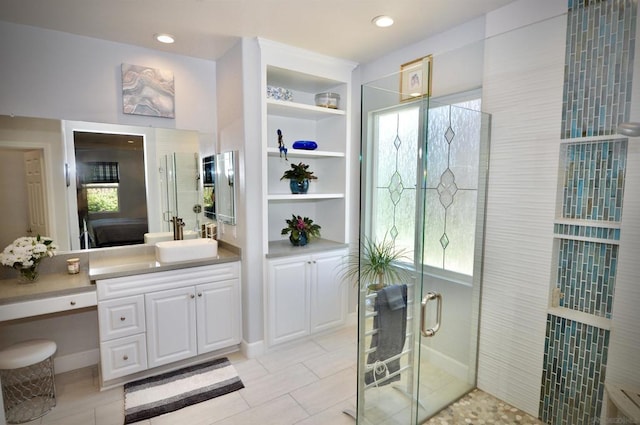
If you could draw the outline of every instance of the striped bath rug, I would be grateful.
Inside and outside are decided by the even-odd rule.
[[[185,407],[242,389],[244,386],[235,369],[226,357],[133,382],[125,384],[124,388],[125,396],[125,425],[130,424],[178,410]]]

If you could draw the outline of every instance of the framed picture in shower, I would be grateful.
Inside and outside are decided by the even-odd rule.
[[[400,101],[402,102],[431,95],[431,89],[432,61],[432,55],[426,56],[401,65],[400,70]]]

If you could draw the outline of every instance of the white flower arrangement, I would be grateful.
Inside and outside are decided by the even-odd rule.
[[[17,269],[22,269],[34,267],[39,263],[42,258],[54,256],[57,248],[52,239],[38,235],[37,237],[21,237],[15,240],[12,244],[8,245],[0,255],[0,264]]]

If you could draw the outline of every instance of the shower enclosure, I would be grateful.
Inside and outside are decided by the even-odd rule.
[[[408,278],[390,284],[381,290],[371,289],[371,282],[359,281],[358,336],[358,385],[357,424],[419,424],[475,387],[478,325],[483,241],[485,191],[488,169],[489,135],[489,115],[480,112],[480,92],[471,92],[441,102],[427,97],[413,98],[408,94],[399,92],[399,75],[392,75],[362,86],[362,118],[360,236],[361,245],[386,242],[401,256],[392,266],[407,271]],[[368,260],[360,249],[360,268]]]

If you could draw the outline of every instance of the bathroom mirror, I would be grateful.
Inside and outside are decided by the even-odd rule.
[[[236,206],[235,183],[236,161],[237,155],[233,151],[216,154],[216,178],[217,182],[216,189],[216,217],[217,221],[234,225],[236,224]]]
[[[136,218],[146,217],[149,232],[162,232],[171,230],[163,215],[165,196],[162,192],[160,166],[163,158],[174,153],[198,154],[201,134],[196,131],[56,120],[25,117],[0,116],[0,197],[0,212],[12,225],[0,228],[0,250],[19,236],[45,234],[53,238],[61,251],[80,249],[82,232],[78,212],[78,176],[75,166],[75,149],[73,141],[74,132],[126,135],[144,138],[144,165],[139,164],[139,179],[144,178],[144,195],[140,195],[134,207]],[[15,188],[27,186],[27,168],[23,159],[27,153],[37,153],[41,159],[36,163],[41,180],[30,183],[29,191],[39,195],[39,202],[32,206],[32,195]],[[202,202],[194,202],[181,208],[185,215],[193,212],[194,207]],[[99,156],[87,162],[115,162]],[[30,215],[36,219],[31,224]],[[146,197],[146,209],[143,201]]]
[[[231,151],[210,156],[203,158],[202,164],[203,184],[204,212],[205,217],[224,223],[236,225],[236,190],[235,179],[237,155],[235,152]]]

